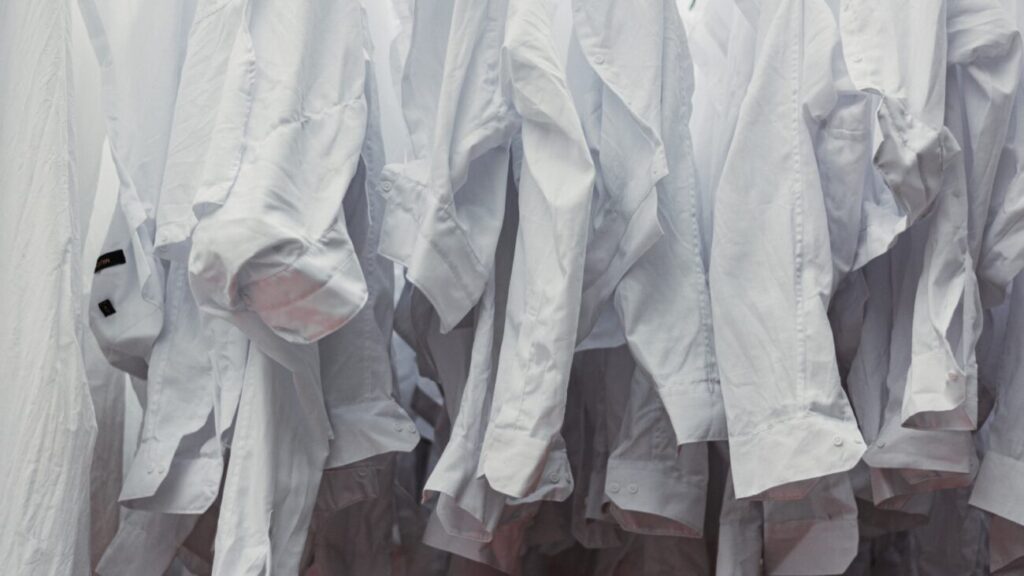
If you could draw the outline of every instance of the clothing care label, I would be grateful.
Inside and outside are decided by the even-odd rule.
[[[123,250],[117,250],[102,255],[98,257],[94,272],[98,273],[102,270],[110,267],[125,264],[126,262],[125,256]]]

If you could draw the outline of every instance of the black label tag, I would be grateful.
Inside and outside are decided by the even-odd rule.
[[[125,256],[123,250],[117,250],[102,255],[98,258],[94,272],[99,272],[104,269],[115,266],[125,264],[126,262]]]
[[[98,306],[104,317],[108,317],[114,314],[116,311],[110,300],[104,300],[100,302],[99,301]]]

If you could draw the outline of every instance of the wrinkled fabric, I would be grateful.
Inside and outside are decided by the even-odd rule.
[[[974,575],[1018,573],[1024,565],[1018,470],[1024,219],[1021,215],[1021,7],[1013,0],[484,0],[288,3],[281,0],[176,0],[155,6],[87,0],[38,8],[13,0],[3,7],[0,168],[7,305],[5,357],[12,377],[4,422],[3,484],[13,499],[0,530],[6,572],[191,575],[368,573],[400,576],[526,574]]]
[[[840,36],[827,3],[783,0],[761,2],[754,68],[716,194],[710,268],[711,300],[736,495],[744,498],[784,485],[852,469],[864,451],[862,438],[839,378],[826,312],[834,281],[824,186],[815,161],[825,153],[815,134],[826,124],[837,100],[834,96],[834,52]],[[772,116],[759,113],[766,106],[776,112]]]
[[[586,244],[594,169],[561,67],[557,64],[550,35],[553,13],[549,0],[510,0],[502,62],[512,103],[521,123],[522,163],[518,185],[520,218],[511,273],[505,325],[497,369],[494,397],[482,455],[482,473],[495,490],[516,498],[525,497],[543,474],[549,450],[562,441],[559,436],[579,318]]]
[[[0,483],[7,503],[0,514],[0,557],[4,558],[4,571],[13,574],[84,574],[90,571],[90,462],[97,429],[83,354],[85,318],[82,308],[82,239],[80,229],[74,142],[74,77],[70,2],[5,2],[0,9],[0,208],[0,264],[6,272],[0,293],[9,308],[0,327],[5,382],[0,390],[0,438]]]

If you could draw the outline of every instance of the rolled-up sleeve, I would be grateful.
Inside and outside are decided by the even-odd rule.
[[[198,220],[193,236],[189,264],[190,282],[198,303],[205,312],[228,317],[251,311],[278,336],[295,344],[315,341],[342,326],[360,310],[367,298],[367,289],[345,226],[342,203],[359,164],[367,117],[364,83],[366,70],[358,5],[346,3],[329,8],[320,4],[305,7],[306,17],[279,18],[266,12],[272,8],[254,3],[243,20],[229,76],[238,82],[224,89],[232,98],[222,99],[220,117],[238,125],[215,128],[212,157],[217,160],[215,172],[227,164],[234,170],[206,177],[193,206]],[[280,38],[294,39],[294,45],[280,46]],[[319,26],[318,21],[338,22],[336,27]]]

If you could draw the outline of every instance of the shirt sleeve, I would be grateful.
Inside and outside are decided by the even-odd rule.
[[[114,207],[113,218],[100,255],[94,264],[95,268],[90,295],[88,315],[90,327],[103,354],[112,365],[138,378],[147,378],[149,360],[154,344],[162,329],[164,314],[164,268],[146,247],[146,235],[134,233],[129,226],[121,207],[119,203]]]
[[[377,121],[375,84],[371,70],[367,74],[371,112],[362,156],[364,160],[353,179],[352,192],[346,195],[343,205],[347,227],[367,283],[368,295],[367,303],[351,321],[319,342],[321,379],[335,440],[331,445],[325,468],[347,466],[388,452],[407,452],[417,445],[420,438],[414,423],[394,398],[390,349],[394,310],[394,272],[391,263],[377,253],[380,234],[381,197],[368,192],[378,184],[383,160],[383,145]]]
[[[946,68],[945,39],[946,32],[944,2],[921,5],[904,1],[868,0],[841,0],[838,20],[842,46],[843,61],[853,85],[859,91],[874,95],[872,100],[876,107],[872,128],[874,172],[866,182],[862,229],[853,268],[857,269],[891,248],[897,237],[930,211],[943,185],[941,166],[950,152],[948,131],[943,129]],[[916,46],[934,46],[920,51]]]
[[[745,498],[779,486],[846,471],[853,467],[864,452],[863,440],[840,382],[827,312],[833,279],[826,210],[810,134],[816,125],[807,126],[807,97],[823,79],[819,71],[825,68],[800,56],[829,58],[839,41],[832,14],[824,3],[769,2],[762,5],[758,47],[754,72],[716,196],[710,270],[711,300],[722,390],[727,418],[736,498]]]
[[[1024,489],[1019,481],[1024,473],[1024,421],[1019,417],[1024,406],[1024,363],[1019,354],[1008,352],[1003,355],[996,406],[989,420],[989,446],[983,457],[970,500],[971,505],[1016,524],[1024,526]],[[1005,341],[1005,351],[1020,350],[1024,343],[1024,275],[1018,275],[1013,284],[1010,296]]]
[[[345,1],[327,10],[322,4],[306,5],[307,17],[279,18],[274,4],[253,4],[245,11],[229,77],[238,82],[224,89],[231,97],[221,101],[225,126],[215,128],[210,163],[213,171],[205,179],[193,205],[198,221],[193,234],[189,265],[191,287],[202,310],[229,318],[251,312],[279,338],[294,343],[311,343],[331,333],[351,319],[366,302],[367,288],[345,226],[342,201],[358,168],[367,119],[367,105],[364,92],[365,69],[359,4]],[[282,48],[280,37],[296,39]],[[320,26],[321,21],[337,22],[337,26]],[[234,171],[215,173],[230,165]]]
[[[179,83],[180,57],[195,9],[194,3],[167,3],[145,11],[126,11],[117,3],[104,0],[82,0],[81,12],[100,70],[105,123],[113,163],[119,182],[117,206],[100,258],[94,264],[96,268],[89,311],[90,324],[105,355],[112,364],[136,376],[145,378],[149,354],[163,323],[165,269],[154,252],[155,212],[163,175],[176,94]],[[151,31],[145,38],[136,33],[140,28]]]
[[[1013,278],[1024,266],[1024,91],[1019,90],[1016,96],[1013,111],[1009,120],[1010,128],[1006,145],[1001,153],[996,182],[977,264],[980,298],[986,308],[994,307],[1005,300],[1007,290]]]
[[[765,501],[764,506],[764,562],[766,574],[839,574],[844,572],[857,554],[859,540],[858,509],[848,475],[841,473],[821,478],[810,492],[800,499],[779,501]]]
[[[416,158],[387,166],[378,189],[386,204],[380,253],[406,267],[407,278],[426,296],[438,313],[444,333],[454,328],[480,299],[491,270],[502,221],[509,162],[509,144],[515,124],[499,78],[499,53],[505,32],[506,1],[458,0],[439,4],[417,4],[402,83],[402,105]]]
[[[902,414],[904,426],[972,431],[977,425],[977,368],[974,350],[981,331],[982,309],[975,267],[979,255],[999,159],[999,151],[1004,147],[1015,93],[1020,79],[1021,53],[1019,35],[1010,25],[1001,5],[991,0],[949,0],[947,10],[948,63],[958,73],[947,78],[946,122],[959,145],[951,142],[946,148],[952,152],[943,164],[943,191],[930,218],[930,236],[925,252],[925,263],[915,305],[912,360]]]
[[[709,473],[708,466],[708,444],[703,442],[689,444],[677,449],[671,422],[652,380],[638,367],[628,385],[628,399],[620,429],[608,459],[604,490],[605,497],[611,504],[610,513],[626,531],[642,534],[699,537],[703,535]]]
[[[594,169],[584,136],[549,34],[553,12],[550,0],[514,0],[510,2],[503,58],[511,100],[522,121],[523,161],[519,193],[519,225],[490,424],[486,434],[482,458],[483,473],[493,488],[512,497],[524,497],[537,483],[562,424],[571,360],[576,341]]]
[[[668,66],[650,65],[662,61],[665,44],[673,46],[670,25],[682,23],[669,15],[678,13],[676,7],[663,2],[649,3],[575,0],[572,5],[574,39],[570,41],[567,79],[597,171],[587,243],[587,256],[580,316],[579,338],[585,338],[593,329],[602,307],[609,299],[624,275],[663,234],[658,221],[658,196],[654,187],[669,174],[668,156],[660,125],[663,113],[670,114],[684,108],[674,100],[686,93],[677,85],[672,93],[663,90],[665,67],[671,72],[688,65],[688,57],[674,53]]]
[[[710,293],[704,251],[710,240],[710,231],[702,229],[701,218],[712,209],[698,194],[689,125],[690,117],[689,97],[693,92],[693,74],[682,23],[674,6],[665,5],[665,16],[658,15],[656,20],[663,23],[660,89],[662,104],[657,132],[668,161],[668,172],[656,185],[656,217],[663,233],[623,276],[616,287],[614,299],[633,356],[656,385],[679,444],[727,439],[725,415],[715,352]]]
[[[1002,302],[1013,279],[1024,266],[1024,94],[1018,77],[1004,145],[999,154],[992,187],[992,194],[976,263],[978,272],[979,290],[983,306],[990,308]],[[972,83],[983,110],[987,107],[985,98],[990,76],[1001,81],[990,88],[1000,97],[1011,87],[1009,79],[1016,78],[1009,66],[1016,62],[1017,77],[1021,73],[1020,38],[1020,22],[1009,32],[1002,28],[1006,25],[1007,16],[1001,13],[1002,19],[997,22],[989,22],[987,27],[1002,30],[999,34],[1006,51],[997,58],[981,58],[982,66],[972,68]],[[980,51],[967,51],[968,55],[985,55]]]

